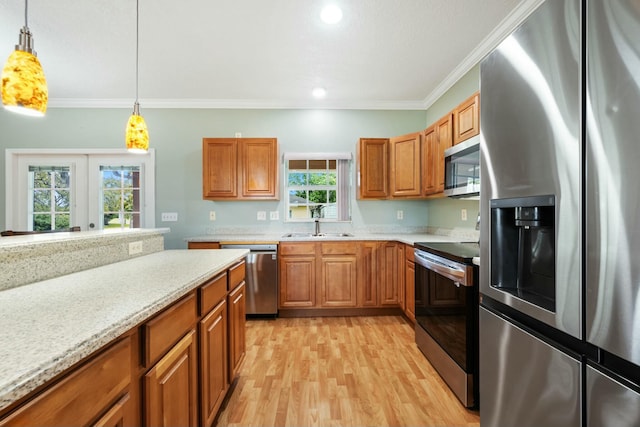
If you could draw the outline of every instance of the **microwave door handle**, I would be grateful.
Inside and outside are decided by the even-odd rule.
[[[465,271],[459,268],[441,263],[434,260],[426,257],[421,254],[417,253],[415,254],[419,259],[419,263],[425,267],[441,275],[451,279],[455,282],[460,282],[464,283]]]

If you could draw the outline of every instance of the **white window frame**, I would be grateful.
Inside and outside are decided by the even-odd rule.
[[[288,178],[289,167],[288,164],[289,160],[336,160],[337,185],[336,188],[337,191],[336,204],[338,211],[338,218],[321,218],[322,222],[352,222],[351,209],[351,182],[352,176],[351,172],[352,153],[348,152],[329,152],[327,153],[284,153],[283,158],[283,169],[284,173],[283,186],[283,194],[285,195],[284,222],[313,222],[316,218],[303,218],[297,219],[289,217],[290,201]],[[346,165],[342,166],[340,161],[346,161]],[[323,190],[320,186],[318,189]]]
[[[27,206],[26,199],[28,192],[26,177],[20,176],[20,172],[29,164],[49,165],[54,164],[70,165],[73,175],[72,194],[74,216],[73,225],[79,225],[83,231],[90,230],[99,230],[103,228],[103,221],[96,215],[99,210],[99,165],[104,163],[141,166],[142,173],[141,180],[144,185],[141,203],[144,208],[141,220],[141,228],[155,228],[155,150],[151,148],[147,154],[133,154],[124,149],[5,149],[5,229],[27,230]],[[88,227],[91,223],[95,224],[93,228]]]

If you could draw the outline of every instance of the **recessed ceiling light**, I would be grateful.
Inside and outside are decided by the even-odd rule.
[[[316,87],[318,88],[314,88],[312,92],[312,95],[317,98],[324,98],[326,95],[326,91],[325,89],[321,87]]]
[[[342,18],[342,11],[337,5],[333,4],[329,4],[322,9],[321,14],[321,18],[325,23],[330,24],[335,24],[339,22]]]

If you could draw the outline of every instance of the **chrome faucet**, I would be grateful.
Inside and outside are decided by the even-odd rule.
[[[316,236],[320,234],[320,224],[319,219],[316,218],[315,221],[315,234]]]

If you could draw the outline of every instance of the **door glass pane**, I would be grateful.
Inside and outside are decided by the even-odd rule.
[[[139,228],[141,223],[140,220],[141,207],[140,170],[140,166],[110,166],[102,165],[100,169],[102,183],[101,187],[103,226],[105,228]]]
[[[27,226],[28,230],[39,231],[68,228],[71,221],[71,190],[70,186],[71,178],[70,168],[66,166],[32,166],[28,167],[29,185],[29,205]]]

